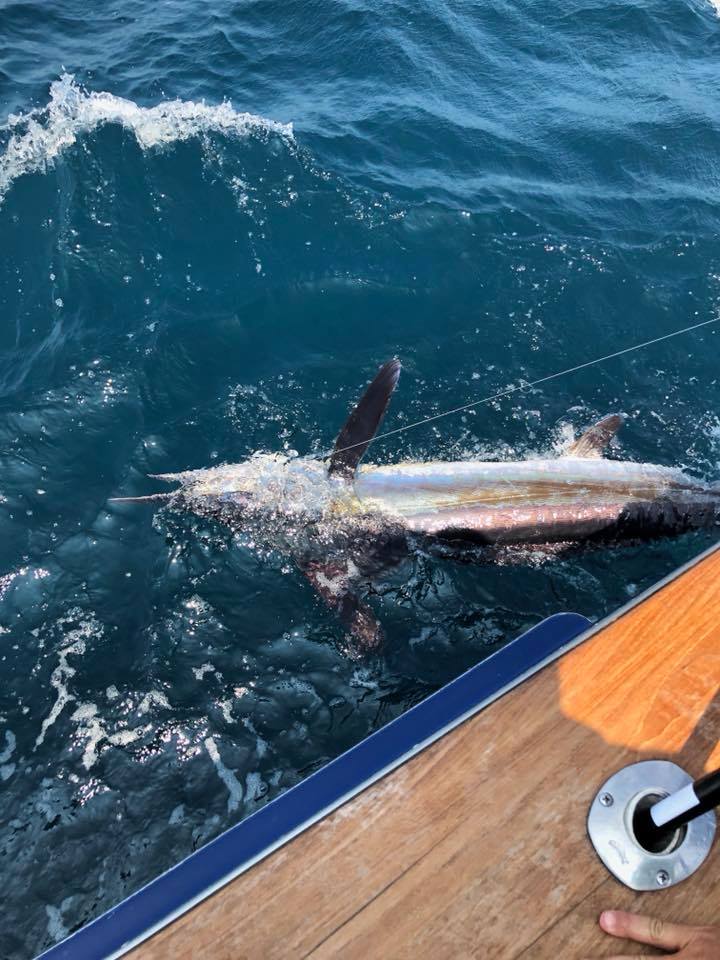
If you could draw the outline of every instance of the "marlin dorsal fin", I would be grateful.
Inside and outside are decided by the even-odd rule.
[[[337,438],[328,469],[329,474],[336,474],[352,479],[356,468],[382,421],[386,412],[392,393],[397,384],[401,368],[400,361],[396,358],[383,364],[358,403],[352,411]]]
[[[571,457],[597,458],[601,456],[605,448],[623,424],[623,417],[619,414],[613,414],[605,417],[588,429],[565,451],[564,455]]]

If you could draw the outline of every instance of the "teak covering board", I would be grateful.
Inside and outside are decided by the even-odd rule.
[[[716,551],[548,667],[475,716],[197,906],[129,954],[135,960],[311,958],[528,958],[532,960],[654,953],[650,948],[613,942],[598,931],[596,917],[603,907],[636,909],[687,922],[720,921],[720,857],[715,849],[696,876],[673,889],[635,895],[611,878],[593,852],[586,835],[586,813],[598,786],[617,768],[642,759],[669,757],[695,776],[720,764],[720,551]]]

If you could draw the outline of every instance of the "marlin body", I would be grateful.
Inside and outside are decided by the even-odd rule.
[[[496,550],[656,537],[714,525],[720,521],[720,489],[701,483],[675,468],[602,459],[601,453],[622,424],[621,416],[609,415],[584,433],[561,457],[510,462],[408,462],[385,466],[358,464],[383,419],[400,371],[397,359],[383,365],[344,425],[328,464],[316,459],[259,453],[242,463],[160,476],[181,485],[176,492],[143,499],[168,499],[173,505],[219,520],[232,528],[250,533],[254,543],[292,556],[314,587],[366,649],[378,645],[383,633],[372,612],[356,593],[357,584],[379,565],[404,554],[414,543],[439,544],[451,552],[471,545]]]

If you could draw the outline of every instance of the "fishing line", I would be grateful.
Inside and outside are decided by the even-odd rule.
[[[346,446],[338,450],[329,451],[326,456],[343,452],[390,437],[444,418],[505,397],[519,391],[529,389],[543,383],[604,362],[695,330],[708,325],[720,322],[720,316],[718,316],[641,343],[633,345],[606,355],[540,378],[530,382],[525,382],[505,389],[492,395],[448,410],[377,435],[370,439]]]

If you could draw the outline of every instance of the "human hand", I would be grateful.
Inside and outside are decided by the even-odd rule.
[[[720,926],[697,926],[669,923],[656,918],[620,911],[604,911],[599,918],[600,927],[610,935],[631,940],[669,951],[682,960],[720,960]],[[629,956],[618,954],[605,960],[633,960]]]

